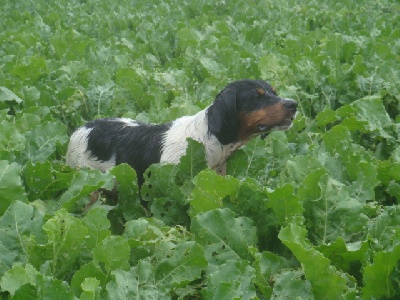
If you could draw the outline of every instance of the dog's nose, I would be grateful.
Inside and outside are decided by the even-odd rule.
[[[285,99],[283,102],[283,106],[287,109],[294,112],[294,110],[295,112],[298,106],[298,103],[295,101],[291,99]]]

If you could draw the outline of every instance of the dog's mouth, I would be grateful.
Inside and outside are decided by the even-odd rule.
[[[265,139],[268,135],[270,133],[273,131],[283,131],[287,130],[292,126],[295,115],[293,115],[293,116],[285,120],[281,123],[277,125],[272,125],[258,124],[257,127],[260,132],[260,135],[261,139]]]
[[[270,126],[261,124],[257,126],[260,132],[264,132],[269,131],[274,127]]]

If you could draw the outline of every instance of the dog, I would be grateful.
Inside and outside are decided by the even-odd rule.
[[[151,164],[160,162],[177,164],[186,151],[188,137],[203,144],[205,148],[206,160],[209,167],[224,176],[226,172],[226,160],[234,151],[244,145],[251,139],[257,136],[264,138],[273,130],[286,130],[290,128],[295,117],[298,105],[296,101],[279,97],[273,87],[265,81],[259,80],[241,80],[230,83],[218,94],[212,104],[203,110],[192,116],[185,116],[164,124],[148,124],[126,118],[111,118],[99,119],[89,122],[76,130],[71,136],[66,156],[66,163],[72,167],[87,167],[104,171],[122,163],[127,163],[137,172],[139,189],[144,182],[144,173]]]

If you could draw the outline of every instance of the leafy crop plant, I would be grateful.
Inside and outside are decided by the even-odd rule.
[[[326,0],[202,1],[167,0],[131,1],[80,0],[60,1],[27,0],[0,2],[0,299],[7,299],[396,299],[400,298],[400,70],[399,65],[400,3],[391,0],[330,1]],[[120,165],[105,173],[87,169],[76,170],[65,166],[65,153],[70,133],[86,121],[105,116],[119,116],[157,123],[196,113],[210,104],[215,94],[231,81],[246,78],[269,80],[286,97],[295,99],[299,104],[299,113],[290,131],[271,133],[265,140],[255,139],[229,158],[225,178],[206,168],[203,147],[193,141],[179,165],[151,165],[141,194],[151,213],[150,218],[140,204],[135,172],[128,165]],[[104,196],[87,212],[82,211],[94,190],[114,188],[115,179],[118,183],[119,201],[111,204]]]

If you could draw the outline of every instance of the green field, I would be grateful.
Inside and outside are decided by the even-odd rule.
[[[400,2],[388,0],[204,1],[52,0],[0,0],[0,299],[344,299],[400,299]],[[277,88],[279,94],[299,101],[299,114],[289,132],[273,132],[264,140],[256,139],[230,157],[225,178],[204,167],[204,148],[193,141],[179,165],[154,165],[150,167],[151,175],[143,187],[144,200],[148,201],[152,217],[148,217],[139,203],[135,172],[128,165],[120,165],[105,173],[89,169],[74,170],[64,165],[69,136],[75,128],[96,117],[119,116],[157,123],[196,113],[210,104],[218,92],[231,81],[246,78],[267,80]],[[103,199],[85,214],[83,209],[91,192],[101,188],[112,189],[115,178],[119,183],[119,201],[116,206]]]

